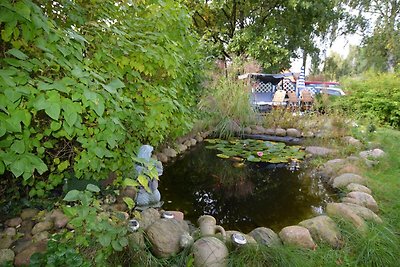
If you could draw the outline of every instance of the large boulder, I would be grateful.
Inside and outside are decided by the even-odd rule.
[[[258,227],[250,232],[248,235],[252,236],[259,244],[265,245],[269,247],[276,246],[281,246],[282,242],[278,235],[272,230],[268,228],[264,227]]]
[[[276,128],[275,130],[275,134],[276,136],[280,136],[283,137],[287,135],[285,134],[287,134],[285,129],[280,128]]]
[[[366,207],[373,211],[374,212],[378,212],[379,210],[377,203],[374,198],[370,195],[364,192],[360,192],[354,191],[347,194],[347,197],[343,198],[342,201],[346,203],[351,203]]]
[[[257,244],[257,242],[252,236],[242,233],[238,231],[228,230],[230,231],[226,231],[226,243],[230,245],[232,245],[232,235],[235,234],[239,234],[245,237],[247,244]]]
[[[50,218],[53,219],[54,225],[54,227],[59,229],[62,228],[63,228],[68,224],[69,220],[68,217],[60,210],[56,209],[51,212]]]
[[[348,190],[351,191],[355,191],[364,192],[371,195],[372,193],[372,191],[367,187],[363,185],[356,183],[351,183],[346,186],[347,191]]]
[[[308,229],[311,234],[312,238],[316,241],[320,241],[328,243],[331,247],[336,248],[340,248],[342,245],[342,238],[339,230],[335,222],[329,217],[325,215],[321,215],[301,222],[298,224]]]
[[[315,156],[325,156],[332,155],[336,153],[336,150],[324,147],[312,146],[307,146],[305,150],[306,152]]]
[[[145,210],[141,213],[141,219],[139,220],[140,226],[140,227],[146,231],[151,225],[161,217],[159,212],[155,209],[154,208],[150,208]]]
[[[344,188],[351,183],[356,183],[364,185],[366,184],[366,179],[363,177],[359,175],[352,173],[344,173],[332,179],[332,186],[335,188]]]
[[[194,257],[194,267],[223,267],[227,266],[228,249],[223,242],[215,237],[209,237],[205,237],[201,238],[194,243],[192,249]]]
[[[377,223],[381,223],[383,222],[381,218],[376,214],[374,212],[367,208],[356,204],[348,203],[344,203],[347,207],[351,209],[354,213],[366,220],[369,220]]]
[[[152,250],[154,254],[158,257],[163,258],[167,258],[176,254],[181,251],[180,241],[182,236],[189,231],[188,224],[184,221],[178,221],[174,219],[160,219],[155,222],[148,228],[147,233],[148,238],[152,245]]]
[[[316,245],[310,234],[309,230],[307,228],[300,226],[289,226],[284,228],[279,232],[279,236],[285,245],[291,245],[298,246],[309,249],[315,249]]]
[[[166,148],[161,152],[164,154],[168,157],[169,157],[173,158],[177,156],[177,153],[174,149],[170,148]]]
[[[13,262],[14,260],[15,255],[13,251],[10,249],[0,249],[0,266],[1,266],[7,262]]]
[[[292,137],[297,137],[295,138],[301,137],[301,132],[298,130],[294,128],[288,128],[286,131],[287,136]]]
[[[7,225],[9,227],[15,227],[19,226],[22,222],[22,221],[21,217],[14,217],[16,218],[9,219],[5,221],[5,225]]]
[[[51,221],[44,221],[36,224],[33,228],[31,233],[34,235],[40,232],[51,230],[53,226],[53,222]]]
[[[384,156],[385,156],[385,152],[383,150],[379,149],[372,149],[374,150],[363,151],[359,153],[359,156],[365,159],[378,159]]]
[[[362,232],[366,231],[367,230],[367,226],[363,218],[358,215],[349,207],[346,204],[342,203],[328,203],[326,209],[327,214],[330,216],[341,218],[350,222],[358,229]]]
[[[30,257],[35,253],[41,253],[46,251],[47,247],[47,242],[48,241],[44,240],[36,243],[34,243],[27,248],[21,252],[17,254],[14,260],[14,265],[17,266],[24,266],[29,265],[30,261]]]

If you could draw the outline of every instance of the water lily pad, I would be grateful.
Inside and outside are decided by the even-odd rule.
[[[239,139],[230,140],[210,139],[205,140],[211,144],[205,148],[217,150],[221,152],[217,156],[224,159],[231,158],[245,159],[250,162],[284,163],[288,162],[293,159],[299,160],[305,157],[305,153],[300,146],[287,146],[283,143],[273,142],[261,140],[247,139],[243,140]]]

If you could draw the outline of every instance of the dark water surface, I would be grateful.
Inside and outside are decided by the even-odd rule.
[[[174,162],[164,167],[164,173],[160,178],[160,184],[159,188],[164,202],[163,209],[168,210],[178,210],[184,212],[186,218],[196,225],[198,217],[204,214],[212,215],[217,219],[217,223],[223,226],[227,230],[238,230],[246,233],[257,227],[264,226],[277,231],[286,226],[297,224],[302,220],[309,218],[322,212],[326,202],[330,201],[331,192],[327,191],[318,179],[306,176],[304,171],[290,171],[284,166],[261,163],[246,163],[244,168],[237,168],[233,167],[234,162],[229,160],[216,157],[217,151],[206,149],[204,144],[200,144],[180,157]]]

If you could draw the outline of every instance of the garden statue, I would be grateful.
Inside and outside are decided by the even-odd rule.
[[[150,193],[143,187],[140,188],[137,194],[136,201],[136,206],[156,206],[160,205],[160,201],[161,197],[160,193],[158,189],[158,177],[149,177],[147,174],[146,176],[148,180],[148,184],[150,189]],[[163,168],[161,162],[156,160],[152,160],[151,156],[153,149],[153,147],[149,145],[144,145],[140,147],[137,158],[142,160],[144,159],[147,164],[142,165],[136,164],[135,168],[138,174],[146,174],[146,172],[152,163],[156,168],[159,176],[163,174]]]

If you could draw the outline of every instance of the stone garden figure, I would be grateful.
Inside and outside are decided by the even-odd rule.
[[[156,178],[152,178],[148,177],[148,181],[150,192],[146,191],[146,189],[142,187],[139,190],[136,198],[136,202],[137,206],[156,206],[160,204],[161,195],[158,189],[158,181]],[[149,163],[152,162],[156,168],[159,176],[163,174],[163,169],[162,165],[160,161],[152,160],[151,156],[153,149],[153,147],[149,145],[144,145],[140,147],[137,158],[142,159]],[[143,166],[136,163],[135,168],[138,174],[145,172],[145,168],[149,167],[145,165]]]

